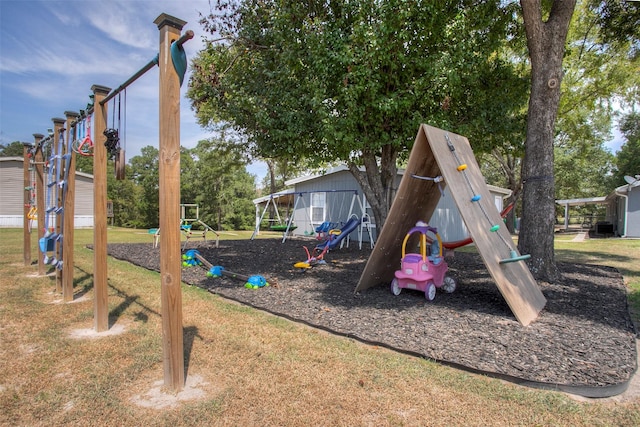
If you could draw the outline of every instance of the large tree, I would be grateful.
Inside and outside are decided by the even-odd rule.
[[[310,159],[314,162],[340,161],[346,163],[365,193],[379,225],[384,223],[393,197],[397,160],[408,153],[420,123],[424,122],[468,136],[479,153],[498,143],[512,130],[511,118],[524,99],[521,79],[498,53],[512,27],[512,4],[491,0],[448,0],[435,4],[429,1],[371,0],[344,2],[245,0],[233,7],[226,2],[204,20],[205,28],[222,37],[209,43],[194,61],[195,69],[188,94],[201,124],[211,126],[222,121],[229,123],[262,158]]]
[[[198,204],[200,208],[200,218],[211,227],[220,230],[226,229],[231,230],[250,229],[254,224],[255,219],[252,201],[256,196],[255,189],[255,178],[246,172],[244,160],[239,156],[237,150],[229,150],[227,145],[217,140],[213,139],[200,141],[196,147],[188,151],[194,160],[194,170],[190,173],[195,187],[195,200],[191,201]]]
[[[616,162],[616,169],[613,178],[614,187],[626,184],[623,177],[640,175],[640,113],[632,112],[625,116],[621,121],[621,131],[625,139],[625,141],[617,155]]]
[[[146,227],[157,227],[159,223],[159,166],[158,162],[159,150],[152,146],[146,146],[141,149],[141,154],[137,156],[132,157],[129,162],[131,166],[132,172],[131,178],[135,184],[141,188],[140,197],[138,202],[140,221]]]
[[[555,157],[556,199],[564,199],[605,195],[612,190],[606,177],[610,174],[614,158],[604,144],[612,138],[611,131],[619,101],[625,97],[633,83],[635,71],[633,64],[629,64],[628,43],[609,43],[601,23],[601,12],[586,0],[577,3],[567,38],[566,47],[563,63],[563,84],[556,126],[555,147]]]
[[[524,22],[531,65],[531,90],[529,102],[524,160],[522,169],[523,181],[523,214],[518,244],[520,252],[531,254],[529,265],[532,272],[537,278],[554,282],[558,274],[554,254],[555,198],[554,164],[554,145],[555,125],[560,98],[560,91],[563,74],[562,65],[568,29],[575,6],[576,0],[554,0],[549,11],[543,10],[542,0],[521,0]]]
[[[625,37],[612,41],[603,19],[603,3],[584,0],[577,3],[569,29],[563,63],[563,75],[560,101],[554,133],[554,157],[555,199],[563,199],[607,194],[614,186],[606,177],[610,175],[613,157],[604,144],[611,139],[611,129],[614,122],[616,110],[620,105],[631,106],[638,86],[637,57],[630,55],[632,43]],[[507,187],[512,190],[511,200],[517,200],[522,190],[521,160],[524,153],[524,136],[515,134],[511,144],[495,147],[490,156],[482,155],[481,162],[485,176],[489,182]],[[522,47],[516,38],[508,46],[509,55],[515,62],[527,65],[523,75],[529,74],[529,63],[526,45]],[[511,227],[514,222],[510,220],[507,224]]]
[[[15,141],[9,144],[0,144],[0,157],[22,157],[24,152],[24,143],[17,141]]]

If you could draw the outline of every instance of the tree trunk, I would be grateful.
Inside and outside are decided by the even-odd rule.
[[[522,190],[522,186],[521,175],[521,168],[519,158],[514,155],[506,153],[504,154],[497,149],[492,150],[492,155],[499,164],[508,182],[508,187],[511,191],[511,195],[507,198],[507,206],[513,204],[514,206],[508,213],[505,218],[507,228],[512,235],[516,233],[515,221],[516,217],[516,211],[515,206],[520,198]]]
[[[554,130],[560,96],[560,86],[562,78],[562,64],[565,43],[569,25],[575,6],[576,0],[554,0],[548,19],[543,22],[541,0],[521,0],[528,47],[532,70],[531,93],[529,103],[525,152],[522,170],[523,190],[523,214],[518,246],[521,253],[527,253],[531,255],[529,266],[534,276],[539,279],[554,282],[558,274],[554,256],[555,197],[554,166]]]
[[[369,151],[362,153],[362,160],[365,170],[361,171],[355,163],[349,163],[349,169],[363,191],[366,198],[373,212],[377,229],[381,230],[386,220],[395,194],[395,190],[397,171],[396,163],[397,157],[397,150],[391,146],[389,145],[383,147],[379,167],[376,155]]]
[[[275,171],[275,161],[271,159],[265,159],[265,163],[267,164],[269,173],[269,194],[273,194],[277,191]],[[276,218],[275,212],[277,209],[277,199],[269,213],[269,220],[274,220],[275,216]]]

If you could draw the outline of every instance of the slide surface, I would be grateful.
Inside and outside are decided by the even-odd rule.
[[[341,233],[321,244],[316,247],[316,249],[324,249],[328,244],[330,251],[336,248],[344,238],[348,236],[352,231],[356,229],[360,222],[358,218],[353,217],[347,221],[344,226],[340,229]]]

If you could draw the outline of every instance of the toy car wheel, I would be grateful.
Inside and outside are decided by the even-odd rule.
[[[400,285],[399,287],[399,282],[397,278],[394,278],[391,283],[391,284],[390,288],[393,295],[397,296],[400,294],[401,290]]]
[[[445,276],[443,281],[442,288],[445,292],[450,293],[454,292],[456,288],[456,280],[449,276]]]
[[[434,301],[436,294],[436,287],[434,283],[431,282],[427,284],[427,287],[425,293],[425,298],[430,301]]]

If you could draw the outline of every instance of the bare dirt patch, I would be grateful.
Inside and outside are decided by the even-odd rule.
[[[117,323],[110,326],[108,330],[102,332],[98,332],[93,328],[84,328],[74,329],[69,332],[69,337],[76,339],[94,339],[117,335],[124,333],[127,329],[127,325],[121,323]]]
[[[208,242],[190,244],[187,249],[197,249],[203,257],[213,264],[244,275],[261,275],[271,281],[272,286],[254,290],[246,289],[241,281],[228,278],[207,278],[202,267],[183,268],[183,281],[244,304],[339,334],[441,362],[446,364],[528,385],[566,391],[588,397],[604,397],[623,393],[637,369],[636,333],[627,307],[627,292],[621,274],[615,269],[603,266],[559,263],[562,279],[555,283],[538,282],[548,302],[537,320],[526,328],[517,322],[478,255],[458,252],[450,262],[450,273],[459,283],[453,294],[439,293],[433,302],[426,301],[422,293],[404,290],[399,296],[393,296],[387,286],[380,286],[355,294],[354,289],[370,253],[368,248],[358,249],[357,245],[332,252],[326,256],[327,265],[301,270],[293,267],[294,263],[307,259],[302,246],[312,247],[315,241],[292,239],[284,243],[274,239],[221,241],[218,249]],[[109,244],[110,255],[159,272],[159,249],[149,244]]]
[[[200,375],[189,375],[185,380],[185,387],[179,392],[174,394],[164,391],[164,382],[162,379],[154,382],[148,390],[144,393],[133,396],[130,400],[136,405],[147,408],[158,409],[168,409],[178,406],[180,402],[201,399],[207,397],[207,393],[204,389],[208,384]]]

